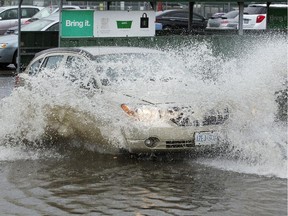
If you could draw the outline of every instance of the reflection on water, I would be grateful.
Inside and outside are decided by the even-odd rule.
[[[285,207],[287,191],[282,189],[286,187],[284,180],[269,178],[262,178],[217,170],[199,164],[192,158],[173,160],[165,160],[133,159],[123,156],[115,156],[92,153],[79,148],[77,152],[69,152],[69,157],[44,160],[22,160],[2,166],[9,170],[7,177],[10,185],[15,185],[12,191],[4,197],[5,202],[17,210],[24,208],[37,214],[52,215],[81,214],[92,215],[189,215],[193,213],[199,215],[240,215],[252,215],[256,212],[267,215],[285,215],[286,211]],[[267,203],[274,202],[274,198],[278,200],[277,205],[267,205]]]

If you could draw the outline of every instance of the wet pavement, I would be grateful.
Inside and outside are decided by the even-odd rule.
[[[16,73],[16,67],[15,69],[14,65],[9,65],[8,67],[4,68],[0,68],[0,76],[14,76]]]

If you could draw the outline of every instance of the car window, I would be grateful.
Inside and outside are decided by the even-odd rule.
[[[41,58],[39,59],[32,64],[31,65],[28,72],[30,75],[34,75],[38,73],[39,71],[39,67],[43,59],[44,58]]]
[[[42,20],[38,20],[29,24],[30,25],[24,25],[22,29],[22,31],[40,31],[45,27],[50,24],[54,22],[54,20],[40,19]]]
[[[245,8],[244,12],[247,14],[266,14],[267,10],[266,7],[250,6],[246,8]]]
[[[35,18],[40,19],[48,16],[52,13],[53,7],[49,7],[51,6],[47,7],[43,9],[39,12],[32,17]]]
[[[21,17],[24,18],[29,18],[31,17],[39,11],[37,8],[22,8],[21,11]]]
[[[30,18],[28,16],[28,12],[26,8],[25,8],[21,10],[21,17],[24,18]]]
[[[202,21],[203,19],[204,18],[199,15],[195,14],[193,14],[193,20],[195,20]]]
[[[81,69],[85,68],[87,66],[87,62],[83,57],[75,56],[68,56],[66,62],[65,67],[69,69],[69,70],[73,72],[77,72],[81,71]]]
[[[55,69],[59,67],[60,63],[64,56],[62,55],[56,55],[52,56],[49,56],[45,58],[43,64],[41,66],[41,70],[44,69]]]
[[[184,18],[188,18],[188,13],[175,11],[171,11],[173,12],[169,12],[167,13],[162,15],[162,17],[177,17]]]
[[[65,66],[68,71],[68,72],[65,76],[71,80],[73,82],[77,81],[80,85],[81,88],[89,89],[91,88],[95,89],[100,87],[97,84],[96,77],[92,74],[88,72],[89,68],[87,67],[88,65],[88,61],[85,57],[79,56],[68,56],[66,60]],[[90,75],[90,76],[88,75],[89,73]]]
[[[175,17],[184,18],[188,18],[188,13],[182,12],[176,12],[171,16]]]
[[[18,18],[17,9],[9,9],[5,11],[1,14],[2,20],[3,20],[17,19]]]

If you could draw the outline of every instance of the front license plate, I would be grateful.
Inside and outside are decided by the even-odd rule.
[[[196,133],[195,134],[195,144],[196,146],[207,145],[213,145],[218,144],[218,134],[215,132],[198,132]]]

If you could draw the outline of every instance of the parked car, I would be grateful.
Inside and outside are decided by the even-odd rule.
[[[156,14],[156,21],[157,23],[161,23],[163,27],[161,28],[164,30],[173,30],[178,29],[187,30],[188,28],[188,23],[189,11],[187,10],[168,10],[164,11],[158,12]],[[203,30],[205,29],[207,24],[207,20],[202,16],[198,14],[194,13],[193,14],[192,29],[199,30]]]
[[[38,78],[45,77],[44,80],[51,78],[53,73],[58,79],[61,77],[73,86],[89,93],[89,97],[97,101],[97,107],[106,107],[105,113],[95,117],[97,124],[89,126],[89,130],[82,131],[87,136],[93,136],[93,143],[102,144],[109,143],[110,137],[102,133],[104,126],[111,123],[116,117],[122,123],[119,127],[119,138],[124,141],[126,150],[132,153],[189,151],[198,147],[208,147],[220,145],[220,133],[229,118],[229,111],[227,107],[218,107],[213,110],[198,109],[201,113],[194,112],[197,108],[194,101],[188,102],[185,96],[181,97],[176,93],[178,89],[173,81],[177,82],[177,76],[171,71],[170,73],[165,69],[165,73],[159,73],[163,68],[171,68],[173,63],[170,56],[163,52],[157,50],[137,47],[79,47],[77,48],[56,48],[45,50],[37,54],[27,67],[24,73],[20,73],[17,79],[21,86],[28,84],[29,77]],[[52,128],[56,134],[69,137],[69,131],[82,130],[88,125],[83,126],[80,122],[69,124],[61,117],[51,111]],[[71,119],[77,119],[80,113],[69,108],[69,115]],[[164,90],[166,86],[171,89],[171,85],[174,89],[168,92]],[[148,68],[142,65],[151,65]],[[62,80],[60,85],[64,85]],[[180,84],[178,88],[184,86]],[[57,125],[52,124],[56,121]]]
[[[51,5],[49,6],[44,8],[29,19],[27,21],[26,20],[24,24],[28,24],[34,21],[50,16],[50,15],[55,13],[59,11],[59,9],[58,5]],[[63,5],[62,8],[65,9],[80,9],[80,7],[79,6],[69,5]]]
[[[210,17],[213,18],[217,18],[221,17],[227,13],[221,12],[219,12],[214,14]]]
[[[254,29],[263,30],[267,28],[267,18],[266,20],[267,6],[264,4],[251,4],[247,6],[249,7],[244,8],[243,23],[243,29]],[[235,11],[231,11],[227,13],[220,17],[211,17],[208,21],[207,25],[207,29],[238,29],[239,17],[239,12],[240,11],[236,10]],[[286,7],[287,9],[287,4],[272,4],[268,7],[273,8],[281,8]]]
[[[244,29],[266,29],[267,27],[267,17],[266,19],[267,11],[267,5],[265,4],[249,4],[247,8],[245,8],[245,12],[244,17],[246,19],[246,23],[244,20]],[[269,14],[270,18],[269,23],[269,28],[273,26],[277,28],[287,29],[287,13],[288,7],[287,3],[282,3],[284,4],[270,4],[269,7]]]
[[[30,23],[38,20],[49,16],[53,14],[58,12],[59,11],[59,7],[54,5],[55,6],[51,5],[53,6],[46,7],[42,9],[42,10],[37,13],[32,17],[23,23],[23,25],[26,25]],[[18,30],[18,26],[15,26],[10,28],[3,34],[5,35],[9,34],[13,34],[14,32]],[[63,9],[80,9],[80,7],[79,6],[67,5],[63,5]],[[59,17],[59,12],[58,15]]]
[[[0,7],[0,35],[2,35],[10,28],[18,25],[18,6],[6,6],[4,7]],[[21,22],[22,24],[42,9],[43,9],[43,7],[33,6],[21,6]]]
[[[188,4],[177,2],[162,2],[162,10],[177,9],[186,9],[188,8]]]
[[[1,68],[5,67],[10,64],[14,64],[16,67],[16,61],[18,46],[18,35],[16,34],[10,34],[8,35],[4,35],[0,37],[0,66]],[[27,25],[24,25],[21,31],[59,31],[59,13],[55,13],[47,17],[42,19],[31,23]]]
[[[219,17],[214,17],[212,16],[209,20],[208,18],[207,29],[237,29],[238,21],[238,19],[239,11],[237,10],[233,11],[231,11]]]

